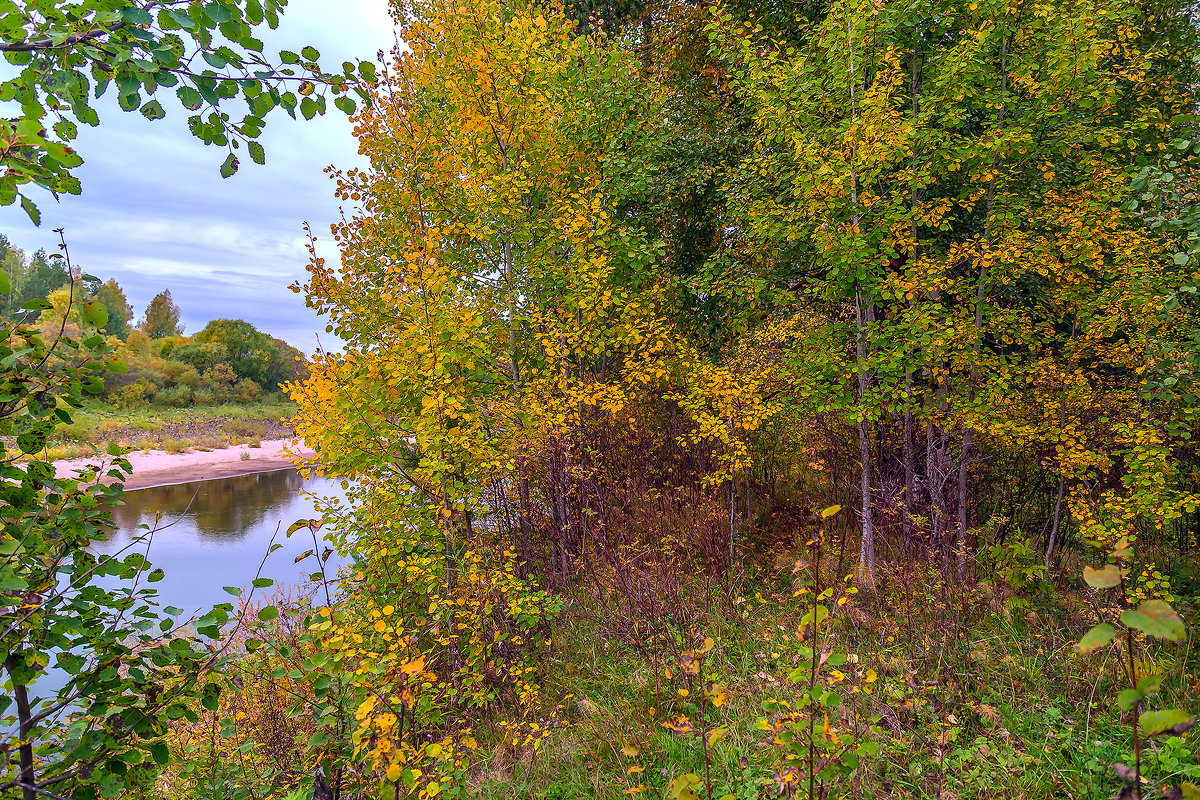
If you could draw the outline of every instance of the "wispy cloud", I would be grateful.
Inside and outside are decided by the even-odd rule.
[[[17,207],[0,208],[0,230],[25,250],[53,249],[57,241],[50,229],[65,227],[73,261],[100,278],[116,277],[138,313],[161,290],[169,288],[182,310],[187,331],[194,332],[211,318],[240,317],[308,352],[325,326],[287,286],[304,278],[307,259],[303,222],[308,221],[323,242],[322,254],[330,257],[328,227],[340,215],[330,179],[323,171],[328,164],[345,167],[360,163],[347,119],[332,109],[325,118],[295,122],[278,111],[272,115],[263,138],[268,163],[262,168],[243,158],[240,173],[225,181],[217,171],[225,153],[205,146],[187,131],[183,109],[169,107],[170,117],[156,123],[120,111],[109,98],[101,98],[101,127],[81,130],[77,148],[87,161],[78,171],[85,193],[56,202],[46,194],[37,198],[44,219],[36,229]],[[314,44],[331,69],[345,60],[374,57],[377,50],[390,48],[394,38],[385,0],[340,0],[335,6],[326,0],[291,0],[279,30],[263,35],[268,50]]]

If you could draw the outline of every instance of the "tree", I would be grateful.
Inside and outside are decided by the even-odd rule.
[[[108,319],[103,329],[105,333],[124,339],[128,335],[130,322],[133,318],[133,310],[126,297],[122,288],[115,279],[110,279],[97,287],[93,293],[94,299],[104,305],[108,311]]]
[[[165,337],[180,336],[183,332],[183,326],[180,322],[181,311],[173,301],[169,289],[155,296],[145,310],[144,315],[138,327],[140,331],[152,339],[160,339]]]
[[[1097,371],[1081,384],[1073,378],[1082,362],[1131,376],[1156,338],[1153,295],[1166,292],[1155,244],[1118,212],[1129,186],[1123,167],[1135,152],[1156,152],[1171,120],[1193,102],[1177,82],[1161,93],[1149,86],[1158,68],[1127,74],[1127,59],[1154,66],[1172,61],[1158,37],[1137,34],[1159,24],[1152,10],[1106,2],[1095,26],[1087,9],[1068,8],[1047,17],[1021,4],[943,2],[930,7],[881,6],[847,0],[830,5],[826,17],[791,46],[723,9],[711,29],[738,92],[755,113],[758,146],[729,180],[738,215],[759,258],[793,260],[800,242],[808,246],[809,273],[796,286],[801,313],[824,319],[826,348],[803,346],[796,361],[805,377],[795,383],[821,408],[837,408],[858,430],[863,569],[872,580],[879,441],[887,428],[902,429],[909,533],[918,491],[925,494],[924,515],[943,558],[954,556],[956,577],[965,579],[972,524],[972,477],[984,446],[1011,447],[1003,438],[1036,429],[1061,482],[1082,479],[1097,453],[1071,461],[1064,431],[1088,405],[1065,400],[1067,392],[1102,393],[1131,421],[1139,417],[1134,383],[1118,386]],[[1013,395],[1021,386],[1040,393],[1018,418]],[[1088,441],[1125,447],[1127,439],[1096,429]],[[927,463],[918,473],[915,444],[923,421]],[[1079,62],[1070,53],[1120,53]],[[1062,412],[1050,420],[1036,414],[1047,406]]]
[[[214,707],[220,688],[209,676],[221,661],[220,626],[231,619],[232,604],[222,604],[200,618],[179,619],[180,610],[159,607],[152,584],[163,577],[139,550],[148,543],[145,535],[115,553],[97,554],[92,546],[112,533],[111,509],[121,501],[121,482],[131,467],[115,447],[99,461],[67,478],[57,478],[54,465],[43,456],[49,435],[82,405],[84,392],[99,389],[98,370],[121,371],[125,366],[111,358],[104,337],[92,336],[79,341],[0,318],[0,479],[0,666],[6,686],[0,726],[13,732],[0,774],[0,793],[5,797],[110,797],[149,786],[170,757],[165,730],[171,720],[196,718],[196,703]],[[97,303],[75,307],[84,291],[78,280],[64,291],[63,317],[78,316],[92,326],[103,325],[105,308]],[[51,663],[65,683],[50,689],[43,680]],[[7,274],[0,274],[0,294],[9,290]]]
[[[82,0],[48,3],[19,0],[4,12],[5,25],[0,28],[0,51],[18,73],[0,84],[0,97],[20,108],[19,117],[0,121],[0,135],[7,143],[0,160],[0,206],[19,201],[36,225],[41,220],[37,208],[21,187],[32,182],[56,195],[80,193],[80,184],[73,170],[83,162],[70,143],[77,137],[78,124],[99,125],[93,99],[113,88],[122,111],[138,111],[151,122],[167,115],[162,96],[170,92],[189,113],[189,130],[206,144],[228,151],[220,172],[225,178],[237,171],[242,147],[255,163],[265,163],[265,153],[258,139],[268,114],[279,107],[295,119],[297,111],[307,119],[325,112],[327,92],[347,115],[357,107],[350,95],[366,96],[360,82],[371,83],[374,73],[372,63],[346,64],[341,74],[326,73],[318,66],[319,52],[312,47],[280,52],[277,59],[268,58],[253,33],[263,23],[275,29],[287,1],[227,0],[198,4],[182,0]],[[231,104],[247,108],[240,120],[230,116]]]
[[[212,345],[224,348],[227,362],[239,379],[249,379],[260,385],[272,385],[271,373],[279,358],[279,352],[268,335],[259,331],[251,324],[243,320],[217,319],[209,322],[193,339],[202,347]],[[196,365],[198,369],[204,370],[200,365]],[[177,352],[176,358],[181,358]]]
[[[72,277],[60,258],[50,256],[40,248],[32,256],[26,269],[26,274],[19,293],[15,297],[15,304],[19,306],[32,301],[45,299],[53,291],[69,284]]]

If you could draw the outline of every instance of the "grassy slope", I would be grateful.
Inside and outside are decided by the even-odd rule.
[[[281,402],[243,405],[232,404],[178,408],[149,407],[138,409],[121,409],[95,403],[73,414],[73,425],[59,427],[49,452],[52,458],[84,457],[112,442],[137,449],[159,449],[177,452],[187,449],[216,449],[266,439],[289,438],[294,432],[288,420],[295,410],[294,403]]]

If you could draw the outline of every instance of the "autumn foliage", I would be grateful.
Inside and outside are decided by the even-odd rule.
[[[595,614],[601,630],[658,663],[701,664],[705,614],[736,609],[748,582],[805,539],[812,562],[794,562],[806,615],[795,625],[803,700],[774,704],[760,726],[782,750],[779,789],[820,796],[874,754],[870,704],[838,718],[839,681],[868,696],[876,676],[847,652],[835,656],[821,620],[841,615],[858,630],[857,602],[890,592],[885,575],[937,574],[943,600],[995,579],[1014,591],[1065,573],[1062,558],[1113,562],[1127,615],[1163,588],[1134,589],[1133,546],[1164,546],[1200,506],[1191,440],[1197,344],[1191,197],[1195,76],[1180,58],[1194,40],[1174,7],[1120,2],[1042,5],[1011,0],[903,4],[849,0],[767,14],[736,3],[580,9],[548,4],[425,0],[393,6],[404,44],[382,68],[354,128],[368,167],[332,172],[347,215],[333,229],[340,263],[313,256],[303,293],[341,343],[315,358],[310,378],[289,387],[300,406],[296,431],[317,451],[305,468],[347,478],[350,502],[323,521],[354,565],[335,603],[311,613],[308,645],[338,676],[353,729],[337,758],[357,763],[356,779],[427,797],[465,789],[482,719],[497,719],[504,740],[536,754],[558,724],[565,702],[542,691],[559,616]],[[721,703],[701,704],[666,727],[699,738],[706,770]],[[669,797],[695,797],[712,783],[693,774],[666,787]],[[1135,615],[1125,626],[1153,637],[1163,632]]]

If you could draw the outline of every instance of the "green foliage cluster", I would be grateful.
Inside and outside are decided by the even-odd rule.
[[[163,576],[144,555],[154,531],[138,536],[115,553],[96,554],[92,547],[112,533],[111,508],[121,497],[121,482],[131,467],[115,447],[103,459],[67,478],[57,477],[54,465],[37,457],[57,426],[71,423],[73,411],[81,407],[85,391],[95,392],[103,384],[98,372],[123,370],[102,334],[78,340],[61,333],[48,335],[33,325],[1,319],[0,328],[0,510],[0,663],[6,692],[0,702],[0,724],[8,733],[0,789],[6,797],[114,798],[132,792],[147,792],[169,759],[168,728],[173,720],[196,718],[195,704],[213,705],[220,688],[208,677],[220,659],[220,627],[231,620],[232,604],[221,604],[202,616],[187,618],[180,609],[160,606],[154,586]],[[80,318],[91,327],[103,326],[107,310],[99,304],[84,304]],[[62,313],[69,318],[79,300],[71,300]],[[0,281],[0,291],[8,290],[7,277]],[[30,310],[50,304],[33,301]]]
[[[113,279],[103,282],[93,278],[73,281],[60,259],[40,251],[29,257],[0,237],[0,261],[10,289],[0,293],[0,311],[14,319],[34,323],[48,336],[65,332],[77,337],[98,333],[104,335],[130,369],[124,373],[106,375],[102,397],[121,408],[214,406],[229,403],[257,403],[289,382],[306,377],[304,354],[285,342],[260,331],[244,320],[213,320],[193,337],[184,337],[180,311],[167,289],[152,298],[136,328],[131,327],[134,313],[121,286]],[[104,321],[93,325],[83,318],[83,309],[101,305],[105,310]],[[22,308],[31,301],[36,307]]]
[[[345,63],[340,73],[323,71],[315,47],[269,57],[254,33],[264,24],[274,29],[287,3],[282,0],[217,0],[203,4],[130,0],[88,0],[48,3],[16,1],[3,8],[4,25],[0,27],[0,52],[13,69],[0,86],[0,99],[18,107],[20,116],[0,122],[0,132],[6,143],[3,157],[6,170],[0,181],[0,206],[19,201],[36,224],[41,220],[34,201],[23,190],[30,183],[57,195],[80,193],[80,185],[73,171],[83,161],[72,145],[80,123],[96,127],[100,122],[95,100],[111,90],[123,112],[140,112],[148,121],[160,120],[175,101],[188,113],[188,128],[197,139],[228,152],[219,170],[227,178],[237,171],[243,149],[256,164],[265,163],[265,151],[259,139],[268,114],[277,109],[309,119],[325,112],[327,94],[339,110],[351,115],[357,105],[352,95],[365,96],[359,82],[372,80],[374,65]],[[245,110],[240,119],[232,116],[231,106]]]
[[[288,532],[311,537],[318,599],[259,610],[260,631],[225,640],[245,653],[222,666],[225,691],[202,689],[162,732],[169,764],[154,786],[167,796],[455,796],[731,798],[869,796],[1195,796],[1196,655],[1185,645],[1200,580],[1194,569],[1200,474],[1195,446],[1197,341],[1197,38],[1190,7],[1170,2],[1025,3],[1020,0],[947,0],[905,5],[848,0],[765,9],[734,2],[547,6],[526,2],[416,0],[393,5],[407,45],[369,88],[356,132],[370,167],[338,173],[340,198],[356,205],[334,229],[340,264],[313,257],[306,298],[346,343],[344,352],[319,354],[310,376],[284,372],[279,344],[239,320],[217,320],[187,341],[168,296],[122,346],[132,369],[108,382],[122,403],[182,404],[286,383],[301,407],[297,427],[316,452],[306,468],[343,475],[349,499]],[[152,42],[179,26],[215,70],[249,63],[208,47],[211,28],[269,11],[217,4],[162,7],[157,22],[123,7]],[[109,306],[68,295],[33,303],[63,330],[105,324]],[[183,75],[215,95],[296,106],[255,80]],[[66,35],[68,67],[111,56],[87,43],[128,29],[97,12],[101,27]],[[175,62],[158,61],[130,76],[122,95],[136,108],[144,86]],[[233,148],[220,113],[193,127],[202,139]],[[17,442],[39,446],[54,424],[45,413]],[[35,647],[9,679],[19,685],[46,654]],[[351,564],[335,581],[322,566],[336,547]],[[41,359],[30,375],[70,375],[71,366]],[[319,111],[311,83],[299,89],[301,114]],[[39,181],[69,185],[61,158]],[[226,608],[198,629],[214,636]],[[29,757],[9,765],[28,784]]]

